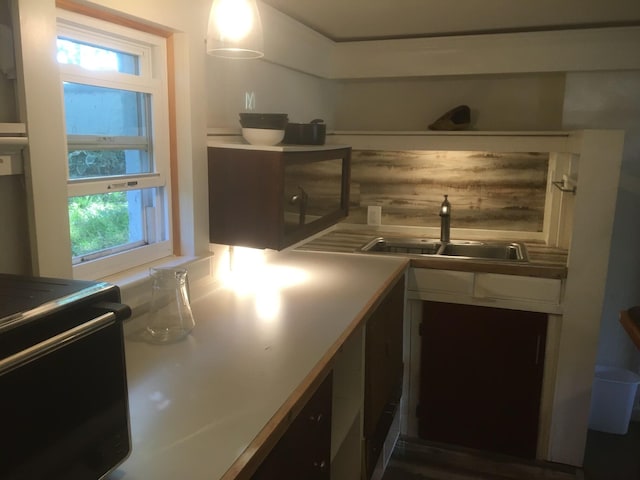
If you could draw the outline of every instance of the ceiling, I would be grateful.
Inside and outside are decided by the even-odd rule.
[[[327,37],[335,41],[344,41],[474,34],[614,26],[640,25],[640,0],[429,0],[262,0],[267,4]]]

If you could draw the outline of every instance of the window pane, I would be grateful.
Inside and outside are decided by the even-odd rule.
[[[154,207],[157,189],[153,188],[74,197],[69,197],[68,204],[71,236],[72,252],[75,264],[84,260],[96,258],[154,242],[161,239],[149,238],[155,235],[146,231],[145,225],[156,215]]]
[[[70,135],[130,136],[146,136],[148,128],[149,94],[102,87],[64,82],[64,93],[66,132]]]
[[[85,69],[93,71],[108,71],[139,75],[139,70],[138,57],[134,55],[91,45],[60,37],[57,40],[57,63],[77,65]]]
[[[147,173],[151,173],[151,169],[148,152],[144,150],[74,150],[69,152],[68,156],[69,176],[70,179],[91,178],[107,176]]]

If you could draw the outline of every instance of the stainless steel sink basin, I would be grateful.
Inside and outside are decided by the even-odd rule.
[[[361,252],[413,255],[427,255],[486,260],[495,261],[528,262],[528,255],[525,247],[522,243],[508,242],[453,241],[449,242],[441,242],[436,239],[377,237],[360,248]]]
[[[389,253],[393,253],[417,255],[433,255],[437,254],[442,244],[437,240],[414,238],[390,238],[378,237],[359,249],[364,252]]]
[[[478,258],[496,260],[519,261],[527,261],[526,256],[526,250],[523,245],[516,243],[502,243],[480,244],[465,244],[447,243],[440,253],[441,255],[462,257]]]

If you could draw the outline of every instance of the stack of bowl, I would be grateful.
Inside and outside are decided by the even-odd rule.
[[[247,142],[253,145],[260,145],[269,146],[278,144],[283,140],[286,127],[288,123],[288,115],[279,113],[240,113],[240,123],[242,127],[242,135]]]

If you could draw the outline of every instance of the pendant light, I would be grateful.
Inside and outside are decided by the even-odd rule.
[[[263,57],[263,35],[261,21],[256,0],[214,0],[212,4],[209,19],[206,44],[206,50],[209,55],[227,58],[246,59]]]

